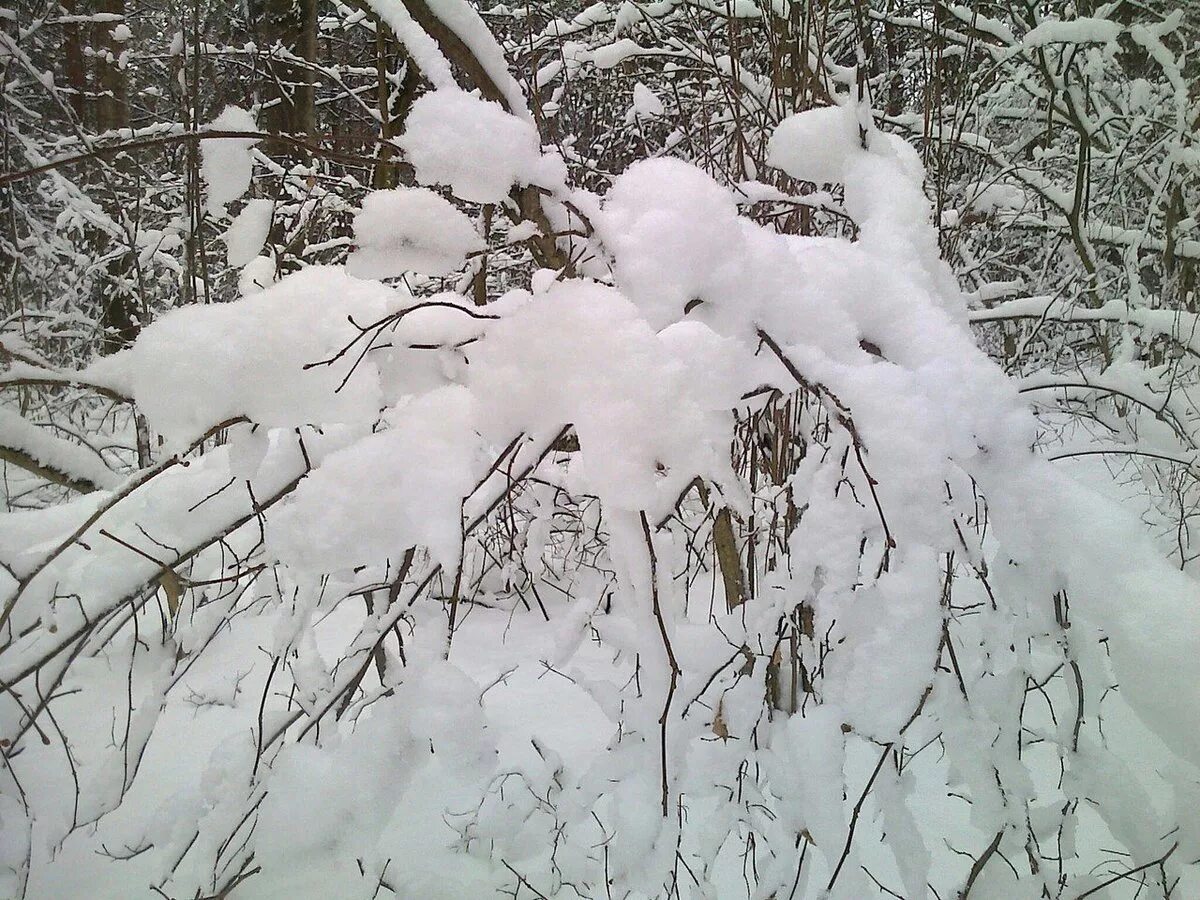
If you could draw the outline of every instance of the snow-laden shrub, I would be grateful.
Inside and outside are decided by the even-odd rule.
[[[479,308],[454,293],[429,296],[313,266],[234,303],[173,311],[78,379],[131,399],[167,441],[159,460],[122,484],[51,509],[0,517],[4,891],[63,897],[106,882],[119,897],[153,886],[169,896],[430,897],[536,896],[641,897],[1093,896],[1131,869],[1165,892],[1200,852],[1192,811],[1200,759],[1200,659],[1194,583],[1161,560],[1139,526],[1032,454],[1034,428],[1012,382],[974,345],[962,297],[941,261],[912,148],[875,132],[856,142],[852,109],[802,112],[779,129],[771,156],[799,178],[812,166],[842,181],[857,240],[783,236],[740,216],[730,192],[688,163],[649,159],[627,169],[602,199],[566,189],[536,146],[506,141],[512,160],[440,155],[436,180],[461,186],[481,164],[513,189],[545,178],[542,216],[588,225],[588,237],[563,238],[571,263]],[[460,259],[472,246],[455,209],[423,198],[421,216],[444,209],[448,227],[426,231],[428,257]],[[376,252],[387,254],[388,209],[407,216],[411,203],[369,203]]]

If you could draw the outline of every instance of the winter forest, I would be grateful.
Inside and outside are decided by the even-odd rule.
[[[43,900],[440,900],[867,900],[1197,900],[1200,870],[1200,2],[1158,0],[9,0],[0,23],[0,898]]]

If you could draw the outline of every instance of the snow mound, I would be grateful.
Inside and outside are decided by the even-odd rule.
[[[242,415],[261,425],[292,427],[309,423],[349,423],[374,421],[383,403],[374,361],[366,358],[355,373],[356,390],[337,390],[357,354],[349,354],[343,365],[313,365],[333,356],[360,334],[347,317],[366,325],[397,309],[412,298],[378,283],[351,278],[342,268],[310,267],[255,295],[226,304],[184,307],[166,314],[144,330],[138,341],[123,357],[134,398],[157,431],[173,441],[187,442],[220,422]]]
[[[809,110],[791,115],[782,121],[773,133],[768,146],[768,163],[795,178],[820,185],[845,182],[847,162],[862,153],[857,120],[852,110],[837,105]]]
[[[422,184],[445,184],[459,199],[481,203],[501,203],[514,185],[539,185],[551,188],[561,185],[565,177],[565,168],[560,158],[542,154],[538,132],[533,123],[509,114],[499,104],[480,99],[455,88],[446,87],[424,95],[415,102],[408,115],[404,134],[398,139]]]
[[[354,218],[354,233],[359,248],[347,260],[347,271],[361,278],[388,278],[412,271],[430,275],[447,274],[461,267],[468,254],[484,249],[485,245],[471,221],[444,198],[427,188],[397,188],[372,192],[366,197],[362,209]]]
[[[207,186],[206,205],[210,213],[220,214],[228,203],[241,197],[250,187],[253,169],[251,149],[258,141],[254,138],[212,138],[200,141],[201,157],[201,175]],[[233,105],[226,107],[210,124],[209,129],[214,131],[251,132],[258,131],[253,114]]]

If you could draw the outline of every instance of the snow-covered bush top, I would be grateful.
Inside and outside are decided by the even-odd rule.
[[[854,110],[836,106],[793,115],[774,132],[770,159],[797,179],[841,183],[856,240],[781,235],[740,215],[732,193],[694,166],[665,158],[631,165],[601,198],[570,190],[530,121],[446,84],[416,102],[402,144],[422,183],[447,185],[459,200],[504,204],[512,189],[535,184],[547,222],[589,220],[568,267],[480,307],[457,294],[422,296],[369,278],[452,270],[483,245],[460,210],[426,188],[372,194],[354,223],[359,246],[346,269],[311,266],[235,303],[174,310],[79,378],[131,398],[167,444],[155,466],[61,507],[0,517],[1,683],[19,701],[3,706],[7,767],[0,807],[7,889],[20,890],[32,860],[95,822],[142,880],[181,895],[219,891],[246,876],[245,896],[335,896],[476,897],[515,883],[546,896],[733,896],[745,879],[752,897],[875,897],[877,878],[909,896],[1037,896],[1055,877],[989,858],[1040,842],[1104,834],[1142,862],[1160,855],[1163,824],[1183,821],[1200,759],[1200,651],[1194,584],[1161,560],[1136,526],[1032,454],[1033,424],[1012,383],[974,344],[961,295],[939,257],[916,154],[896,138],[859,132]],[[766,548],[752,600],[716,605],[717,563],[694,550],[721,508],[751,520],[769,492],[793,520],[785,545]],[[778,484],[760,485],[731,453],[743,421],[790,396],[796,469]],[[1131,778],[1099,729],[1102,700],[1110,721],[1142,742],[1161,773]],[[55,715],[100,739],[63,758],[39,698],[56,691]],[[1072,717],[1053,719],[1027,687],[1064,670]],[[1194,824],[1173,834],[1180,862],[1200,851]],[[137,615],[162,584],[161,624]],[[1085,874],[1073,883],[1082,893],[1104,881]],[[748,842],[755,844],[752,876],[741,868]],[[220,432],[222,446],[186,455]],[[232,199],[218,181],[209,203]]]

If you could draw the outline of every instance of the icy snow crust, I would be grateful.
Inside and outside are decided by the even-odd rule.
[[[546,897],[587,885],[591,896],[658,897],[683,857],[696,880],[679,877],[688,897],[731,897],[741,883],[739,856],[749,829],[778,851],[755,896],[864,898],[875,895],[863,862],[917,898],[931,880],[955,890],[970,865],[946,851],[945,836],[983,847],[999,831],[1041,827],[1025,819],[1026,800],[1067,795],[1095,799],[1079,829],[1112,834],[1137,856],[1163,814],[1185,802],[1190,766],[1200,763],[1200,646],[1193,588],[1118,511],[1030,453],[1034,426],[1013,384],[973,345],[964,304],[939,258],[916,154],[906,144],[872,133],[863,150],[852,110],[814,110],[784,121],[772,141],[771,160],[798,179],[843,183],[856,241],[781,236],[740,217],[731,193],[689,164],[665,159],[632,165],[593,212],[597,262],[580,275],[513,292],[478,313],[453,294],[422,299],[364,278],[451,267],[478,245],[457,209],[427,190],[375,194],[355,224],[361,249],[349,269],[312,267],[233,304],[181,309],[153,323],[107,375],[126,387],[159,432],[181,450],[223,422],[229,443],[136,489],[132,481],[55,509],[0,517],[0,596],[12,610],[0,681],[19,686],[39,659],[63,666],[100,621],[114,620],[162,564],[195,553],[192,579],[221,578],[221,549],[199,550],[214,532],[244,553],[265,540],[265,562],[278,562],[242,592],[190,592],[170,634],[143,647],[122,635],[105,653],[133,662],[132,682],[101,653],[67,670],[60,717],[131,736],[127,754],[98,740],[74,760],[86,802],[75,809],[61,751],[25,736],[15,759],[32,810],[29,821],[8,788],[0,802],[6,862],[14,866],[32,848],[31,896],[139,897],[144,884],[211,892],[213,866],[229,875],[250,850],[261,868],[238,896],[371,897],[383,878],[401,897],[485,897],[527,872]],[[748,487],[731,471],[732,409],[764,386],[790,392],[798,375],[832,422],[825,452],[812,452],[789,487],[806,509],[791,539],[791,567],[767,575],[754,601],[733,614],[711,609],[708,581],[673,578],[686,562],[687,540],[666,521],[697,475],[747,513]],[[404,143],[421,179],[475,202],[501,202],[513,184],[545,183],[559,177],[530,124],[455,88],[443,87],[415,104]],[[1069,771],[1061,787],[1041,783],[1019,753],[1013,705],[1061,641],[1077,641],[1091,683],[1120,683],[1111,718],[1136,734],[1179,798],[1146,787],[1071,723],[1045,719],[1042,746]],[[534,610],[455,606],[461,628],[451,642],[446,611],[467,596],[477,551],[469,537],[518,476],[530,470],[533,516],[519,540],[537,578],[570,586],[546,595],[549,622]],[[802,715],[763,714],[764,663],[781,617],[807,602],[830,641],[819,698]],[[608,536],[595,568],[555,571],[551,528],[557,490],[595,500],[584,507]],[[958,673],[943,666],[942,558],[953,550],[966,565],[975,618],[955,625]],[[388,642],[382,680],[339,717],[332,705],[397,624],[408,650],[403,665]],[[975,887],[981,897],[1038,896],[1034,887],[990,866]],[[875,764],[882,746],[916,748],[942,733],[941,750],[904,769]],[[875,787],[859,827],[873,837],[846,844],[855,802],[869,777]],[[152,848],[119,865],[89,852],[98,846]],[[670,670],[657,614],[679,664],[678,684],[664,713]],[[1056,623],[1049,597],[1070,595],[1073,628]],[[144,547],[147,532],[161,563],[132,553],[100,530]],[[568,423],[580,450],[548,451]],[[441,604],[419,591],[442,566]],[[985,541],[969,523],[987,497]],[[796,846],[810,855],[796,884]],[[1081,635],[1107,636],[1107,655]],[[660,760],[668,760],[664,817]]]

